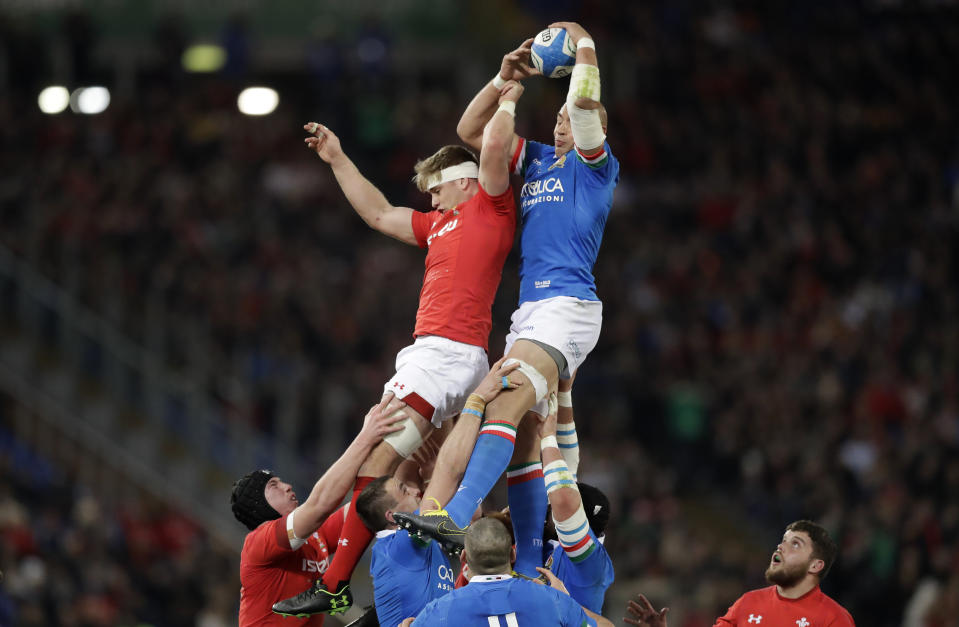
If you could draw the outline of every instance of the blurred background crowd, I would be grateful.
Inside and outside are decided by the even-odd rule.
[[[615,507],[607,544],[618,574],[603,613],[618,620],[627,597],[642,590],[658,606],[669,605],[674,627],[707,627],[745,590],[763,585],[763,572],[786,523],[806,517],[826,525],[840,544],[840,557],[822,586],[864,626],[948,627],[959,624],[959,90],[959,6],[952,2],[577,1],[407,2],[418,18],[377,19],[372,12],[342,28],[321,17],[305,20],[301,54],[279,68],[260,68],[257,22],[225,12],[217,33],[230,58],[217,75],[186,75],[178,59],[194,35],[188,20],[167,15],[139,45],[152,52],[131,71],[104,55],[96,12],[57,12],[57,28],[44,28],[0,2],[4,87],[0,106],[0,245],[158,359],[165,369],[193,376],[226,424],[249,429],[257,438],[284,440],[319,473],[344,446],[391,374],[396,351],[410,342],[424,255],[370,230],[348,207],[327,168],[302,146],[302,124],[313,119],[331,126],[360,168],[395,203],[426,210],[428,200],[409,183],[414,161],[455,140],[455,123],[470,97],[497,70],[501,56],[554,18],[580,21],[597,42],[612,148],[623,168],[596,272],[605,318],[601,341],[578,375],[573,395],[583,452],[580,478],[607,491]],[[0,399],[0,625],[224,625],[236,622],[239,547],[218,541],[183,508],[114,479],[77,481],[76,463],[16,433],[22,402],[6,389]],[[56,64],[44,50],[67,50],[67,72],[79,81],[126,81],[100,116],[43,115],[35,98]],[[532,78],[516,113],[519,132],[547,143],[566,82]],[[518,293],[516,253],[507,264],[494,310],[490,357],[498,357]],[[260,119],[236,111],[237,86],[266,80],[282,94],[278,111]],[[0,282],[5,339],[23,332],[13,314],[14,287]],[[79,365],[95,383],[100,363],[94,353]],[[211,507],[227,509],[227,492],[207,494]]]

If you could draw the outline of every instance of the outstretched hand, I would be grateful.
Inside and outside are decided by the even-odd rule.
[[[523,384],[522,380],[517,380],[513,377],[508,376],[520,366],[519,362],[506,366],[502,365],[508,357],[504,356],[492,365],[489,373],[484,378],[474,392],[481,397],[487,403],[491,402],[499,393],[505,389],[514,389]],[[505,378],[507,385],[502,384]]]
[[[651,627],[667,627],[666,616],[669,610],[667,606],[657,612],[647,598],[642,594],[638,594],[637,597],[629,601],[626,609],[629,616],[623,616],[623,622],[642,627],[646,626]]]
[[[331,131],[323,125],[315,122],[309,122],[302,127],[311,135],[304,139],[305,144],[311,149],[315,151],[322,160],[327,163],[332,163],[333,160],[343,155],[339,138]]]
[[[504,55],[501,65],[499,76],[505,80],[521,80],[528,77],[543,74],[531,64],[531,48],[534,38],[530,38],[525,41],[516,49]]]

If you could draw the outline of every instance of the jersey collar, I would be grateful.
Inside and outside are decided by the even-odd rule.
[[[469,583],[479,583],[497,581],[510,579],[513,577],[509,574],[493,574],[491,575],[475,575],[469,579]]]

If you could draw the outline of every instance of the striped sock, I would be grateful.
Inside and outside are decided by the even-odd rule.
[[[567,423],[562,423],[557,425],[556,437],[559,449],[571,473],[576,479],[580,457],[580,453],[575,423],[574,421]]]
[[[538,576],[536,566],[543,566],[543,531],[548,503],[543,478],[542,464],[538,462],[531,462],[507,467],[508,500],[516,544],[517,557],[514,570],[522,574],[532,577]]]
[[[464,528],[470,521],[477,506],[482,502],[507,466],[513,453],[516,435],[516,427],[507,421],[486,421],[481,428],[463,479],[455,495],[445,508],[455,523]]]

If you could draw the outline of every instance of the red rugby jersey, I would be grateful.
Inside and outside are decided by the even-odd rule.
[[[317,532],[313,533],[299,549],[291,550],[287,530],[287,516],[264,523],[247,534],[241,553],[240,575],[241,583],[241,595],[239,615],[239,626],[244,627],[267,625],[304,626],[321,627],[325,615],[321,614],[302,619],[281,616],[272,612],[271,607],[277,601],[291,597],[307,589],[328,568],[330,557],[330,545],[335,548],[345,514],[345,506],[329,517]]]
[[[516,226],[516,212],[512,186],[496,197],[491,196],[480,186],[478,193],[469,200],[446,212],[412,213],[412,229],[420,247],[428,248],[414,336],[434,335],[487,349],[491,323],[491,306],[501,278],[503,264],[513,244]]]
[[[714,627],[727,627],[731,625],[743,627],[855,627],[855,623],[848,611],[835,601],[823,593],[818,586],[797,599],[790,599],[780,596],[775,585],[747,592],[732,605],[724,616],[717,619]]]

